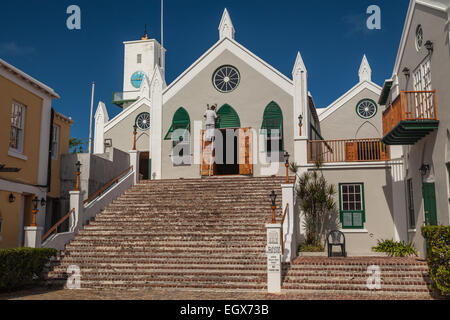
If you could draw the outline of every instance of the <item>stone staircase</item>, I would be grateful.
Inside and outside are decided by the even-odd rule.
[[[271,214],[269,193],[274,189],[277,194],[277,212],[281,217],[281,185],[285,179],[279,177],[257,178],[233,177],[229,178],[212,178],[192,180],[176,180],[144,181],[132,188],[106,208],[70,242],[54,262],[48,280],[50,284],[58,283],[65,284],[67,266],[76,265],[81,268],[81,288],[115,288],[132,289],[176,287],[197,288],[248,289],[262,290],[266,288],[266,260],[265,256],[266,234],[265,223],[270,222]]]
[[[266,233],[265,224],[271,220],[270,195],[271,190],[276,190],[278,221],[281,217],[281,185],[285,179],[280,177],[256,178],[238,177],[190,180],[174,180],[144,181],[133,187],[106,208],[69,243],[53,262],[48,277],[48,284],[66,284],[67,269],[71,264],[81,268],[81,288],[123,289],[176,288],[227,290],[249,290],[262,292],[266,291]],[[321,292],[325,293],[412,294],[430,294],[426,262],[413,258],[356,257],[344,258],[300,257],[289,263],[283,264],[283,293]],[[378,265],[381,269],[381,290],[368,290],[367,285],[367,268],[371,265]]]
[[[378,293],[385,294],[401,294],[428,295],[432,292],[429,287],[430,281],[426,262],[417,258],[368,257],[352,257],[342,258],[334,257],[330,258],[324,257],[299,257],[289,264],[284,264],[283,269],[283,288],[285,292],[297,293],[301,292],[310,291],[317,292],[317,291],[342,293],[343,294],[351,292],[361,294],[365,293],[374,294]],[[379,266],[381,273],[381,289],[369,289],[367,285],[367,281],[371,274],[367,272],[369,266],[375,266]]]

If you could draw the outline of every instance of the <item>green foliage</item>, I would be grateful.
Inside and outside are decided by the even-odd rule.
[[[317,245],[310,245],[305,243],[299,246],[299,252],[324,252],[324,248],[321,244]]]
[[[443,295],[450,296],[450,226],[424,226],[421,231],[423,236],[428,242],[427,259],[433,288],[438,290]]]
[[[290,172],[297,174],[298,170],[298,168],[295,162],[290,162],[289,164],[289,168]]]
[[[307,172],[300,176],[298,180],[297,193],[301,209],[305,213],[306,245],[320,246],[325,236],[325,223],[333,220],[333,217],[336,213],[336,202],[334,198],[336,193],[336,189],[334,185],[328,184],[322,173],[318,169],[310,172]]]
[[[83,146],[87,143],[87,139],[85,138],[80,139],[76,138],[70,138],[69,141],[69,147],[72,153],[74,154],[79,153],[83,153]]]
[[[14,249],[0,249],[0,291],[8,291],[15,290],[28,285],[32,284],[36,281],[42,280],[45,265],[48,263],[51,257],[56,255],[57,250],[49,248],[36,249],[32,248],[16,248]]]
[[[377,246],[373,247],[371,251],[379,252],[383,252],[395,257],[417,256],[418,254],[417,250],[415,249],[414,244],[403,241],[397,242],[393,240],[378,240]]]

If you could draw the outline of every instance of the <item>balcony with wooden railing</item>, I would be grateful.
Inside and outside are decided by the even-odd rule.
[[[401,91],[400,95],[391,103],[383,113],[383,142],[390,145],[410,145],[414,144],[429,133],[438,128],[439,122],[437,108],[436,90],[432,91]]]
[[[390,160],[390,147],[385,144],[378,138],[368,138],[366,139],[327,140],[313,140],[308,141],[308,159],[307,157],[308,163],[329,163],[352,162],[367,162],[386,161]]]

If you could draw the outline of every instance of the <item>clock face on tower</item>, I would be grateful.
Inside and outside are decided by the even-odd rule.
[[[140,88],[141,85],[145,75],[145,73],[141,71],[136,71],[138,72],[133,73],[131,77],[131,84],[136,88]]]

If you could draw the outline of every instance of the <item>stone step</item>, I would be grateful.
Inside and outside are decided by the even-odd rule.
[[[95,246],[87,244],[72,245],[72,243],[66,246],[66,250],[76,252],[82,252],[86,253],[95,249],[96,252],[108,252],[125,255],[128,253],[133,254],[137,252],[164,252],[164,250],[169,253],[178,252],[184,252],[192,254],[205,253],[218,253],[234,255],[235,254],[263,254],[265,251],[265,246],[229,246],[207,247],[194,247],[187,245],[178,244],[160,245],[153,245],[139,246],[137,245],[116,247],[110,246]]]
[[[101,250],[94,252],[86,252],[82,250],[76,250],[68,252],[62,252],[56,261],[64,261],[68,260],[73,261],[78,260],[80,261],[85,260],[109,263],[121,262],[144,263],[148,263],[152,262],[159,263],[170,263],[177,262],[203,264],[217,263],[224,264],[236,263],[238,261],[243,264],[251,263],[260,264],[266,264],[266,255],[263,253],[255,254],[254,252],[245,254],[234,251],[230,253],[229,251],[225,254],[222,252],[211,252],[207,251],[199,252],[194,256],[189,252],[181,251],[170,251],[162,249],[160,250],[145,251],[134,250],[131,252],[124,253],[111,250]]]
[[[84,239],[97,239],[100,237],[108,237],[108,240],[116,238],[120,238],[120,240],[131,238],[133,239],[138,238],[143,240],[152,239],[165,239],[170,240],[183,238],[183,240],[196,238],[207,239],[222,239],[233,240],[234,237],[237,241],[246,240],[242,238],[251,238],[257,241],[266,239],[266,235],[259,231],[249,230],[245,232],[240,231],[235,233],[228,232],[224,233],[214,229],[214,233],[197,230],[188,232],[184,230],[173,227],[171,228],[171,232],[160,232],[160,233],[149,230],[146,232],[140,232],[124,231],[126,232],[115,231],[81,230],[79,234],[83,236]]]
[[[116,282],[108,281],[100,281],[97,279],[93,280],[84,278],[81,284],[81,289],[115,289],[132,290],[158,288],[178,288],[201,289],[226,289],[235,291],[240,290],[246,291],[248,290],[260,292],[264,292],[267,290],[267,286],[263,283],[233,282],[224,283],[199,281],[189,281],[179,282],[173,281],[169,282],[165,281],[150,281],[140,282],[114,281]],[[62,285],[66,284],[66,280],[50,280],[46,282],[50,285]]]
[[[213,275],[199,273],[193,274],[178,274],[176,275],[170,272],[142,274],[112,272],[104,273],[106,274],[95,272],[83,272],[81,275],[81,282],[96,280],[94,281],[102,282],[107,281],[113,283],[131,283],[133,284],[150,282],[155,281],[173,282],[178,283],[195,281],[196,282],[221,283],[231,283],[252,282],[265,284],[267,275],[260,273],[247,275],[242,273],[224,273]],[[59,279],[63,279],[67,278],[67,274],[55,274],[54,278]],[[50,272],[49,279],[53,276]]]
[[[256,223],[252,225],[246,224],[247,225],[237,224],[229,224],[225,225],[200,223],[196,224],[190,223],[172,223],[171,226],[172,230],[183,230],[183,232],[188,233],[193,231],[198,232],[215,231],[221,231],[225,230],[230,233],[252,232],[257,233],[264,233],[267,229],[260,223]],[[149,224],[142,226],[141,225],[137,226],[131,223],[113,226],[114,225],[105,225],[94,221],[87,225],[79,232],[82,234],[89,232],[110,232],[117,233],[138,232],[136,233],[145,232],[163,232],[167,231],[167,226],[162,224],[162,225]]]
[[[312,291],[317,292],[326,292],[328,293],[333,292],[360,293],[364,292],[381,293],[429,293],[432,291],[426,286],[418,286],[410,285],[412,286],[396,285],[382,285],[380,290],[373,289],[369,289],[366,283],[362,284],[332,284],[326,283],[322,284],[310,283],[290,283],[286,284],[284,283],[282,287],[283,292],[287,292],[291,293]]]

